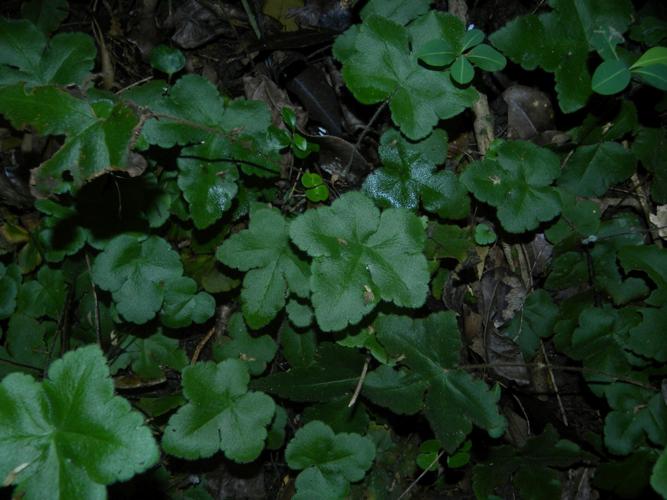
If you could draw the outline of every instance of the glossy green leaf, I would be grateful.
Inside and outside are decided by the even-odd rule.
[[[159,451],[151,432],[144,424],[142,416],[132,410],[128,401],[113,394],[113,386],[103,354],[97,346],[88,346],[69,353],[51,365],[46,379],[40,383],[25,374],[11,374],[0,383],[0,438],[3,448],[0,458],[0,477],[18,485],[17,494],[22,494],[27,500],[48,498],[67,499],[75,498],[106,499],[105,485],[118,481],[123,481],[149,468],[159,460]]]
[[[552,0],[549,5],[555,10],[539,15],[528,15],[516,18],[489,37],[492,43],[513,61],[519,64],[526,70],[532,70],[538,67],[555,74],[559,105],[564,112],[570,113],[583,107],[591,93],[591,79],[587,67],[589,51],[596,50],[605,55],[623,39],[621,35],[626,31],[632,20],[633,10],[630,0],[621,0],[610,3],[600,0]]]
[[[450,74],[453,80],[461,85],[465,85],[469,83],[473,79],[474,75],[474,69],[473,67],[465,56],[461,55],[456,58],[450,69]]]
[[[490,390],[483,381],[473,378],[470,374],[454,370],[458,362],[462,346],[454,312],[441,312],[432,314],[424,319],[414,320],[404,316],[387,316],[381,315],[375,323],[378,338],[392,356],[402,358],[409,367],[424,378],[429,384],[426,400],[426,416],[437,437],[445,449],[450,453],[457,449],[472,430],[473,423],[485,429],[493,437],[498,437],[505,431],[506,421],[498,411],[497,405],[500,395],[499,390]]]
[[[477,98],[477,92],[471,88],[459,89],[450,80],[446,72],[428,70],[419,64],[415,53],[411,52],[409,31],[401,26],[387,19],[371,15],[357,30],[353,40],[346,39],[348,46],[343,48],[338,44],[334,45],[334,54],[343,64],[343,77],[353,95],[363,104],[373,104],[388,100],[393,120],[407,137],[414,140],[426,137],[436,125],[439,119],[446,119],[461,113],[465,108],[471,106]]]
[[[461,181],[478,199],[497,208],[497,215],[502,225],[507,231],[518,233],[535,229],[540,223],[554,218],[560,211],[560,199],[556,190],[550,186],[560,173],[560,163],[557,156],[550,151],[524,141],[515,141],[509,142],[498,140],[492,146],[485,159],[471,163],[461,176]]]
[[[83,33],[61,33],[48,40],[41,28],[48,29],[63,16],[55,12],[55,17],[47,21],[46,19],[38,20],[40,27],[26,20],[8,20],[0,17],[0,85],[10,85],[22,82],[37,85],[55,84],[59,85],[82,84],[93,68],[96,55],[95,43],[91,37]],[[52,2],[55,11],[60,7],[59,2]]]
[[[308,211],[295,219],[290,225],[290,235],[295,244],[312,257],[310,287],[312,291],[311,300],[319,327],[326,331],[341,330],[349,324],[356,324],[381,301],[388,301],[402,307],[420,307],[424,303],[428,289],[428,274],[425,258],[422,253],[425,237],[423,225],[415,215],[404,209],[390,208],[381,213],[366,196],[356,192],[351,192],[343,195],[330,206]]]
[[[361,10],[360,14],[362,19],[365,20],[372,16],[380,16],[386,18],[403,25],[423,14],[428,11],[432,0],[414,0],[410,2],[406,2],[402,0],[369,0]]]
[[[644,82],[660,90],[667,91],[667,65],[663,64],[655,64],[657,65],[646,66],[633,70],[633,74],[639,75]]]
[[[97,256],[92,268],[93,279],[97,286],[112,293],[118,311],[126,320],[139,324],[145,323],[153,318],[162,305],[166,290],[170,281],[182,276],[182,265],[178,255],[165,240],[155,236],[142,240],[128,235],[120,235],[111,240],[101,254]]]
[[[235,313],[230,317],[227,327],[227,336],[223,337],[214,347],[213,352],[214,361],[222,361],[226,359],[235,359],[240,360],[247,364],[248,370],[251,375],[258,375],[265,371],[267,365],[274,357],[277,350],[277,346],[274,340],[268,335],[252,336],[247,329],[243,317],[240,313]]]
[[[375,457],[375,446],[370,439],[351,433],[343,433],[335,434],[331,428],[319,421],[314,421],[307,424],[297,431],[293,439],[289,442],[285,451],[285,456],[288,466],[292,469],[302,471],[296,479],[297,493],[296,498],[337,498],[348,491],[349,483],[361,480],[372,464]],[[336,497],[329,496],[333,493],[326,485],[333,484]]]
[[[667,65],[667,47],[656,46],[650,48],[632,64],[631,69],[640,68],[654,65],[658,64]]]
[[[0,110],[17,129],[29,124],[43,135],[65,135],[66,139],[59,150],[32,172],[32,181],[35,191],[46,197],[55,194],[76,191],[90,180],[110,171],[127,171],[135,175],[144,169],[131,164],[129,150],[139,119],[131,108],[123,104],[104,100],[91,104],[55,87],[38,87],[30,90],[19,84],[0,88]]]
[[[465,189],[460,183],[456,175],[450,171],[437,171],[435,166],[421,151],[427,151],[429,147],[418,142],[413,144],[399,137],[394,140],[384,140],[378,151],[384,166],[370,174],[363,183],[363,190],[382,207],[399,207],[413,209],[418,208],[420,200],[426,210],[436,213],[444,218],[457,219],[468,215],[470,202]],[[437,129],[430,137],[421,142],[435,142],[434,137],[439,135]]]
[[[203,323],[213,316],[215,312],[215,301],[213,297],[206,292],[197,292],[197,285],[195,281],[188,277],[181,277],[170,281],[165,291],[163,304],[160,316],[161,320],[164,325],[170,328],[180,328],[190,326],[193,322],[199,324]]]
[[[179,71],[185,66],[186,60],[184,55],[179,49],[162,44],[160,44],[153,48],[150,54],[150,63],[153,68],[168,74],[170,76]]]
[[[199,363],[186,367],[183,371],[182,382],[184,396],[190,401],[170,418],[162,441],[162,447],[167,453],[190,460],[209,457],[222,450],[227,458],[240,463],[250,462],[257,458],[262,451],[267,434],[266,428],[272,421],[275,410],[275,404],[269,396],[260,392],[248,392],[249,375],[245,364],[239,360],[227,360],[217,365],[211,362]]]
[[[467,29],[462,39],[462,51],[464,52],[481,44],[484,39],[484,34],[481,30],[474,28],[470,29]]]
[[[501,71],[506,65],[506,60],[504,56],[492,47],[486,44],[482,44],[475,47],[469,52],[466,55],[467,60],[484,71]]]
[[[47,34],[55,30],[68,15],[68,4],[67,0],[30,0],[22,3],[21,8],[22,17],[30,21],[34,24],[42,31]]]
[[[288,233],[288,224],[277,209],[262,208],[251,213],[249,228],[230,237],[217,249],[216,257],[226,265],[246,272],[243,282],[242,297],[244,318],[252,328],[258,328],[268,324],[285,305],[288,291],[305,298],[309,293],[308,272],[307,264],[300,259],[290,247]]]
[[[163,367],[168,367],[180,372],[188,363],[188,359],[185,353],[180,347],[177,339],[166,337],[161,333],[157,333],[146,338],[142,338],[129,335],[120,345],[121,353],[113,364],[112,369],[131,365],[134,373],[142,378],[150,380],[164,377]]]
[[[591,83],[593,91],[599,94],[606,95],[611,95],[620,92],[626,88],[630,82],[631,76],[630,70],[624,61],[620,60],[609,60],[603,62],[598,66],[593,74]]]
[[[427,384],[422,376],[403,370],[397,370],[385,365],[380,365],[377,369],[368,373],[364,382],[362,394],[375,404],[388,408],[396,414],[414,414],[423,409],[423,399]]]
[[[253,381],[252,387],[293,401],[306,402],[328,401],[334,398],[345,396],[351,397],[360,375],[365,359],[363,355],[355,350],[328,343],[321,343],[313,355],[311,364],[295,363],[290,371],[274,373]],[[307,354],[300,352],[299,356],[302,360]],[[296,356],[293,351],[290,356],[293,361]]]

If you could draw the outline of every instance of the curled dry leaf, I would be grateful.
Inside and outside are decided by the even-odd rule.
[[[548,96],[543,92],[534,88],[520,85],[514,85],[505,90],[502,96],[508,107],[508,126],[507,137],[514,139],[532,139],[544,131],[553,129],[554,114],[552,106]]]

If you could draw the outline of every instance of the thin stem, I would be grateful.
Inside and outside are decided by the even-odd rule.
[[[257,38],[260,39],[262,38],[257,22],[250,6],[247,0],[241,0],[243,7],[248,18],[250,24]]]
[[[350,401],[347,406],[349,408],[353,407],[357,400],[360,393],[366,377],[368,369],[369,364],[369,360],[367,356],[359,379],[352,397]]]
[[[350,169],[353,162],[355,152],[358,152],[360,146],[367,133],[373,125],[387,105],[389,101],[393,95],[393,92],[377,109],[363,130],[355,144],[353,149],[350,154],[348,161],[343,171],[343,177],[347,177]]]
[[[607,377],[618,381],[623,382],[650,390],[654,391],[658,390],[653,386],[627,377],[615,375],[596,369],[585,367],[578,367],[558,365],[550,365],[540,362],[534,363],[488,363],[460,365],[453,369],[472,370],[480,370],[501,367],[524,367],[538,369],[545,369],[550,368],[554,370],[593,374]],[[447,372],[452,369],[446,369]]]

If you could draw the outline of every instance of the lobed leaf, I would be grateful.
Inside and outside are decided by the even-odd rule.
[[[219,260],[229,266],[247,272],[244,278],[241,295],[244,316],[251,328],[259,328],[270,322],[285,305],[288,291],[305,298],[309,291],[309,274],[307,264],[300,259],[290,247],[287,222],[277,209],[262,208],[252,212],[248,229],[231,236],[218,248],[216,255]]]
[[[474,162],[461,174],[461,181],[478,199],[497,208],[497,215],[504,228],[509,232],[518,233],[536,229],[541,222],[548,221],[560,213],[561,205],[557,191],[549,185],[560,175],[560,167],[558,157],[550,151],[524,141],[508,141],[496,140],[484,160]]]
[[[227,458],[240,463],[246,463],[255,460],[262,451],[267,434],[267,427],[273,419],[275,408],[273,400],[264,393],[248,391],[249,375],[245,364],[239,360],[227,360],[217,364],[211,362],[199,363],[186,367],[183,371],[182,377],[183,393],[189,402],[181,408],[170,418],[163,437],[162,446],[167,453],[190,460],[209,457],[222,450]]]
[[[360,193],[351,192],[343,195],[330,206],[308,211],[295,219],[290,226],[290,235],[295,244],[312,257],[310,285],[312,292],[311,300],[319,327],[326,331],[341,330],[349,324],[356,324],[381,301],[390,301],[401,307],[420,307],[425,301],[428,288],[428,275],[425,258],[422,253],[425,237],[423,225],[416,216],[403,209],[392,208],[380,213],[370,200]]]
[[[118,481],[123,481],[149,468],[159,460],[159,451],[151,432],[144,424],[140,414],[132,410],[128,401],[113,394],[113,386],[103,354],[97,346],[88,346],[68,353],[49,367],[48,378],[39,384],[30,376],[16,373],[5,377],[0,385],[0,440],[3,444],[3,452],[0,456],[0,477],[18,485],[17,494],[22,494],[27,499],[57,498],[62,499],[79,498],[106,499],[105,485]]]

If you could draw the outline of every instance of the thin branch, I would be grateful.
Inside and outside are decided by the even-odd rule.
[[[607,377],[619,382],[623,382],[640,387],[645,389],[654,391],[658,390],[654,386],[626,377],[612,374],[596,369],[585,367],[577,367],[558,365],[550,365],[540,362],[534,363],[487,363],[463,365],[459,365],[451,369],[443,369],[449,371],[457,369],[466,370],[482,370],[497,367],[524,367],[536,369],[545,369],[550,368],[554,370],[593,374]]]
[[[362,142],[368,132],[372,127],[381,114],[387,106],[389,101],[393,95],[395,90],[377,109],[363,130],[356,142],[353,149],[351,151],[350,156],[346,165],[343,171],[343,177],[347,177],[348,174],[354,159],[354,154],[357,153]]]
[[[369,359],[367,356],[359,379],[352,397],[350,401],[347,406],[349,408],[353,407],[356,402],[358,398],[365,380],[367,374],[369,363]]]
[[[405,497],[408,493],[430,470],[433,465],[438,462],[443,455],[445,450],[441,450],[435,458],[429,465],[426,469],[424,469],[420,475],[408,486],[398,498],[400,500]]]

